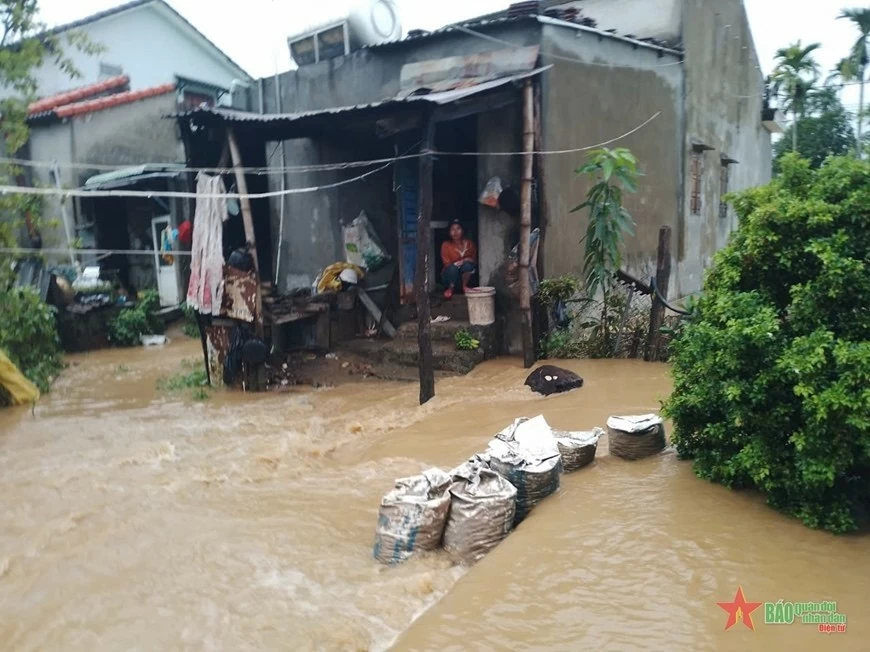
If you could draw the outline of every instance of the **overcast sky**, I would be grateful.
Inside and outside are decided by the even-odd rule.
[[[224,4],[213,0],[168,0],[171,5],[205,34],[254,77],[270,75],[290,68],[290,60],[286,38],[322,18],[329,5],[343,0],[248,0]],[[848,21],[835,19],[843,7],[865,6],[869,0],[745,0],[763,70],[768,73],[773,65],[773,57],[777,49],[799,39],[805,42],[821,42],[823,47],[816,56],[826,73],[842,58],[847,55],[849,46],[857,39],[857,32]],[[430,29],[507,7],[512,0],[398,0],[405,31],[415,28]],[[119,0],[39,0],[44,21],[51,25],[68,22],[119,4]],[[848,109],[855,110],[858,100],[857,89],[851,88],[844,99]]]

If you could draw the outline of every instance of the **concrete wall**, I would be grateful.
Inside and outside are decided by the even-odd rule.
[[[629,132],[660,111],[659,116],[640,131],[608,146],[630,148],[639,160],[644,175],[640,180],[637,194],[625,194],[625,205],[637,223],[636,235],[625,240],[623,267],[640,277],[648,276],[654,268],[659,228],[663,225],[677,226],[681,201],[683,72],[678,57],[642,47],[634,48],[623,42],[604,38],[568,27],[544,26],[542,50],[578,61],[556,60],[553,69],[544,74],[543,121],[545,149],[550,150],[572,149],[597,144]],[[549,216],[542,251],[545,277],[583,273],[583,247],[581,242],[588,224],[588,211],[569,212],[583,201],[591,184],[573,172],[587,160],[584,153],[545,157],[545,182]]]
[[[721,157],[737,160],[730,168],[730,191],[762,185],[771,179],[772,159],[770,135],[761,123],[763,100],[762,94],[763,82],[748,20],[741,0],[716,0],[715,6],[708,0],[684,0],[684,29],[686,89],[686,141],[682,147],[686,185],[685,201],[674,247],[679,259],[676,282],[671,284],[673,295],[684,296],[700,290],[705,268],[710,266],[715,252],[727,243],[728,236],[738,223],[731,207],[724,219],[719,217]],[[702,206],[700,215],[693,215],[691,209],[691,150],[694,142],[713,148],[703,155]]]
[[[68,188],[80,187],[91,175],[98,174],[102,170],[62,167],[66,163],[78,163],[83,162],[122,166],[140,164],[144,162],[184,162],[183,147],[177,137],[175,122],[162,117],[175,109],[176,94],[170,93],[68,119],[58,123],[33,127],[29,144],[31,159],[42,161],[59,161],[62,186]],[[80,204],[68,198],[65,205],[69,216],[78,218],[76,237],[83,237],[85,246],[93,246],[93,233],[86,228]],[[62,227],[43,230],[43,243],[46,248],[65,246],[65,235]],[[61,217],[61,203],[56,197],[46,196],[44,218],[49,220]],[[55,183],[48,168],[34,168],[34,181],[42,186],[51,186]]]
[[[654,38],[669,42],[680,42],[681,0],[576,0],[556,5],[564,8],[575,7],[581,11],[582,16],[597,20],[597,28],[605,30],[616,29],[619,34],[631,34],[639,38]]]
[[[174,82],[176,75],[230,89],[233,79],[245,76],[243,72],[203,42],[169,10],[155,3],[119,13],[78,28],[94,43],[104,47],[104,51],[95,55],[88,55],[67,46],[66,52],[81,73],[81,77],[73,80],[53,64],[46,64],[38,74],[38,92],[42,97],[98,81],[100,77],[100,63],[121,67],[131,79],[130,85],[133,90]]]

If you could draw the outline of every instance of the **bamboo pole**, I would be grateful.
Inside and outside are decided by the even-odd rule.
[[[417,223],[417,250],[415,286],[418,321],[418,332],[420,391],[420,404],[422,405],[435,397],[435,387],[431,333],[431,318],[429,274],[429,264],[431,244],[431,222],[433,191],[433,153],[435,133],[435,120],[431,114],[427,117],[419,164],[419,199]]]
[[[262,295],[258,257],[255,232],[253,222],[252,212],[245,175],[242,169],[242,162],[237,140],[232,128],[227,127],[227,141],[233,164],[237,188],[241,198],[240,202],[246,240],[250,248],[254,266],[256,286],[256,332],[258,337],[262,338],[264,334],[263,319]]]
[[[529,275],[530,258],[531,202],[533,175],[535,129],[534,128],[534,98],[532,81],[525,81],[523,89],[523,167],[521,193],[521,212],[519,258],[520,286],[520,304],[522,323],[522,334],[524,365],[527,369],[534,364],[536,359],[532,326],[531,305],[531,291]]]
[[[656,290],[653,294],[653,301],[650,319],[650,324],[645,355],[645,361],[654,361],[658,358],[661,335],[660,330],[664,321],[665,305],[658,297],[660,295],[667,300],[671,270],[671,228],[667,226],[662,226],[659,233],[659,241],[657,255],[657,267],[655,280]]]

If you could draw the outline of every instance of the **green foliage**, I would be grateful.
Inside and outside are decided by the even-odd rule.
[[[540,347],[539,358],[544,360],[551,359],[570,359],[587,357],[585,348],[573,332],[568,329],[556,329],[551,331],[541,338],[539,346]]]
[[[200,331],[193,308],[186,304],[184,305],[183,312],[184,317],[182,324],[182,330],[183,334],[190,338],[199,339],[200,337]]]
[[[463,351],[470,351],[477,350],[480,346],[480,341],[472,336],[467,329],[462,329],[457,331],[454,338],[457,349]]]
[[[566,302],[576,296],[581,291],[581,284],[575,277],[569,276],[564,276],[555,278],[543,280],[540,284],[538,295],[539,300],[543,306],[551,307],[561,301]]]
[[[851,118],[830,88],[815,94],[811,104],[812,115],[799,118],[796,123],[789,127],[784,136],[775,146],[775,169],[778,173],[784,156],[792,151],[793,131],[796,127],[801,156],[810,160],[812,167],[817,168],[830,156],[840,156],[848,154],[854,146],[854,134]]]
[[[0,319],[0,347],[25,376],[37,385],[42,392],[48,392],[53,379],[62,368],[61,350],[56,325],[54,308],[42,302],[38,294],[30,288],[0,290],[0,306],[2,306],[2,319]]]
[[[663,408],[675,426],[674,441],[681,457],[693,459],[697,475],[733,488],[753,487],[764,493],[772,506],[801,519],[808,526],[842,533],[857,528],[857,510],[870,497],[870,311],[870,164],[850,158],[831,158],[817,171],[808,162],[791,155],[783,158],[781,175],[769,185],[740,193],[733,198],[741,223],[730,244],[718,254],[692,319],[686,322],[673,348],[674,392]]]
[[[595,182],[588,192],[584,202],[571,211],[575,212],[588,208],[590,217],[585,238],[584,272],[585,276],[584,283],[587,294],[593,297],[600,288],[606,292],[612,287],[612,277],[621,264],[620,247],[626,234],[634,235],[634,222],[631,216],[622,206],[622,191],[636,192],[639,173],[636,159],[628,149],[618,148],[612,150],[604,148],[589,153],[587,163],[576,170],[577,175],[585,175]]]
[[[202,387],[208,383],[207,373],[201,365],[200,368],[195,370],[159,379],[157,385],[158,389],[162,391],[174,392],[186,389]]]
[[[161,333],[163,324],[153,315],[159,305],[158,293],[154,290],[149,290],[142,293],[142,297],[135,306],[124,309],[109,323],[108,328],[109,339],[114,345],[127,347],[140,345],[140,337],[144,335]]]
[[[175,393],[191,390],[188,394],[192,400],[201,401],[208,400],[210,396],[207,373],[202,360],[190,361],[184,360],[181,365],[183,372],[159,379],[157,383],[157,389],[164,392]]]

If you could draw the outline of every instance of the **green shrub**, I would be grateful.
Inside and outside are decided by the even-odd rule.
[[[582,288],[580,281],[574,277],[568,275],[541,281],[538,292],[538,296],[540,303],[550,308],[560,301],[567,302],[579,293]]]
[[[182,324],[182,331],[185,336],[196,339],[200,339],[200,332],[194,309],[185,303],[183,310],[184,317]]]
[[[802,520],[806,525],[839,533],[857,528],[857,514],[870,496],[870,245],[870,164],[847,158],[831,158],[820,170],[811,170],[808,162],[789,155],[783,159],[781,176],[768,185],[732,197],[741,223],[730,244],[716,256],[715,266],[705,283],[705,291],[673,345],[674,392],[663,408],[674,423],[674,441],[681,457],[693,459],[697,475],[733,488],[754,487],[765,494],[770,505]]]
[[[128,347],[139,345],[140,337],[144,335],[161,333],[164,324],[153,315],[159,306],[159,298],[157,292],[153,290],[143,292],[141,298],[134,307],[127,308],[121,311],[108,325],[109,340],[115,345]]]
[[[29,288],[19,289],[0,290],[0,306],[2,310],[0,321],[0,347],[25,376],[37,385],[42,392],[49,391],[51,382],[62,368],[62,358],[55,317],[55,309],[43,302],[35,291]]]

